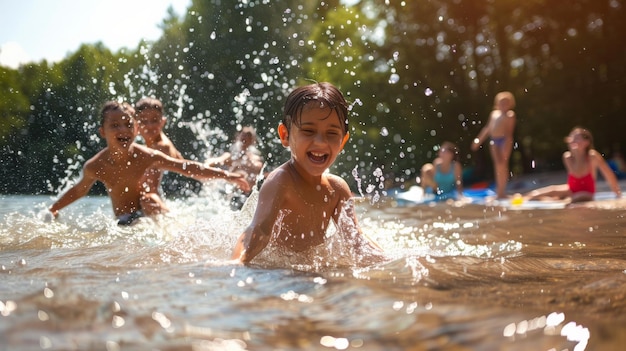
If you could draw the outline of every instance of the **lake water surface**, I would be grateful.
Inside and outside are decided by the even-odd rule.
[[[53,200],[44,196],[4,196],[0,198],[0,350],[443,350],[625,350],[626,338],[626,209],[578,208],[518,211],[483,205],[399,206],[387,197],[373,204],[368,199],[357,203],[362,228],[385,248],[390,260],[373,266],[334,260],[333,250],[341,250],[336,241],[328,256],[301,263],[267,254],[248,266],[225,265],[235,241],[251,217],[251,208],[233,213],[226,204],[209,196],[170,201],[173,213],[156,221],[145,219],[133,227],[119,227],[114,220],[107,197],[85,197],[62,211],[60,219],[47,223],[41,213]]]

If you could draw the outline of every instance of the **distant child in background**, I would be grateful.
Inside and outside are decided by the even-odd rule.
[[[171,157],[178,159],[184,159],[183,157],[163,131],[167,119],[163,113],[163,106],[161,101],[157,99],[146,97],[136,102],[135,107],[139,133],[142,137],[149,148],[158,150]],[[164,213],[169,211],[165,203],[160,195],[161,191],[161,182],[163,175],[163,170],[156,168],[151,168],[147,170],[141,183],[142,188],[141,207],[146,214],[153,214]]]
[[[498,198],[506,198],[506,190],[509,174],[509,162],[513,144],[513,136],[516,120],[516,116],[513,110],[515,106],[515,100],[512,93],[505,91],[497,94],[494,100],[494,108],[490,115],[487,125],[482,129],[474,140],[471,147],[472,151],[477,151],[482,143],[489,138],[490,152],[494,165],[494,169],[496,184],[496,193]]]
[[[316,83],[297,88],[290,93],[286,99],[282,123],[277,126],[281,144],[291,150],[291,159],[270,173],[260,189],[258,203],[253,219],[237,242],[232,254],[234,262],[247,264],[264,250],[271,242],[273,246],[291,252],[305,252],[326,242],[327,229],[332,218],[339,232],[352,239],[350,243],[358,255],[368,254],[372,257],[382,257],[382,250],[363,234],[357,222],[351,190],[345,180],[327,171],[343,148],[349,137],[347,120],[348,114],[348,105],[341,92],[330,83]]]
[[[223,167],[234,173],[241,173],[248,182],[251,190],[257,183],[257,179],[260,175],[263,168],[264,162],[263,158],[256,146],[257,142],[256,130],[250,126],[245,126],[236,134],[235,141],[231,147],[229,152],[226,152],[218,157],[205,161],[205,164],[216,167]],[[231,199],[231,203],[234,208],[240,208],[252,191],[239,194],[234,194]]]
[[[593,138],[591,133],[586,129],[579,127],[575,127],[565,139],[569,149],[563,155],[563,162],[568,174],[567,184],[555,185],[534,190],[524,197],[529,200],[546,199],[563,199],[570,198],[572,202],[590,201],[594,199],[596,174],[599,170],[618,198],[621,197],[621,191],[615,175],[606,162],[600,153],[593,149]]]
[[[156,214],[152,208],[143,209],[141,199],[144,190],[141,183],[147,170],[151,169],[168,170],[199,180],[205,180],[221,178],[233,182],[243,189],[248,191],[248,184],[242,176],[219,169],[208,167],[196,162],[174,158],[159,151],[133,142],[137,135],[137,126],[135,122],[135,110],[129,104],[112,101],[105,103],[101,111],[101,125],[99,129],[100,135],[105,139],[107,146],[86,162],[83,168],[81,179],[59,198],[49,209],[54,217],[58,217],[58,211],[86,195],[96,181],[102,182],[105,186],[112,203],[114,213],[120,225],[128,225],[141,216]]]
[[[440,147],[438,151],[438,156],[432,163],[428,163],[422,166],[421,171],[421,185],[424,189],[425,193],[429,192],[428,189],[435,194],[437,198],[442,200],[455,197],[454,190],[457,191],[458,196],[462,196],[463,191],[462,180],[462,166],[459,160],[459,152],[457,147],[453,142],[445,141]]]

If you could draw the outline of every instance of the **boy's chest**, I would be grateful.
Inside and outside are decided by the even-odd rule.
[[[300,188],[293,191],[289,197],[289,204],[285,207],[291,210],[286,211],[284,218],[286,224],[293,229],[297,228],[301,231],[325,233],[329,221],[333,218],[338,204],[338,200],[335,192],[325,188]]]
[[[110,190],[118,190],[121,188],[132,188],[137,187],[139,182],[146,171],[147,167],[138,162],[127,162],[125,163],[117,163],[114,165],[104,167],[96,172],[98,179],[105,184],[106,187]]]

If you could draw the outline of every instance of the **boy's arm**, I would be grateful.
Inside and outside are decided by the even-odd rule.
[[[80,180],[61,196],[49,209],[49,210],[55,218],[58,216],[58,211],[72,203],[78,199],[86,195],[97,180],[94,175],[91,171],[88,165],[86,165],[83,170],[83,174]]]
[[[610,186],[612,190],[616,195],[617,197],[621,197],[621,190],[619,184],[615,175],[604,159],[601,154],[596,151],[592,152],[593,159],[604,178]]]
[[[490,120],[487,125],[483,127],[477,136],[473,141],[471,145],[471,150],[476,151],[484,141],[487,137],[489,133],[489,126]]]
[[[161,152],[154,152],[152,157],[155,157],[155,163],[157,167],[170,171],[198,180],[224,179],[237,185],[242,190],[246,192],[250,190],[250,186],[242,174],[229,172],[218,168],[208,167],[198,162],[182,159],[177,159],[166,155]]]
[[[250,224],[239,238],[233,250],[231,258],[235,263],[240,263],[247,264],[263,250],[268,244],[272,235],[272,231],[276,221],[279,217],[286,191],[281,184],[280,175],[273,173],[260,189],[258,202],[252,222]]]
[[[205,164],[210,166],[221,165],[226,165],[230,159],[231,158],[231,154],[229,152],[225,152],[225,153],[217,157],[209,159],[205,161]]]
[[[367,252],[372,252],[377,255],[381,255],[385,252],[376,242],[362,231],[358,222],[352,193],[347,183],[341,177],[332,177],[333,188],[337,191],[340,198],[336,209],[333,215],[333,219],[337,225],[339,231],[345,233],[356,233],[353,243],[355,248],[355,252],[361,255]]]

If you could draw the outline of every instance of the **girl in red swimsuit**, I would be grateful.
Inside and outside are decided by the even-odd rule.
[[[586,129],[579,127],[575,127],[565,139],[565,141],[568,145],[568,150],[563,155],[563,162],[568,174],[567,184],[556,185],[550,186],[532,191],[525,197],[530,200],[537,199],[563,199],[570,198],[572,202],[588,201],[593,200],[595,189],[595,182],[597,171],[599,170],[618,198],[621,197],[621,191],[615,175],[605,161],[600,153],[593,149],[593,138],[591,133]]]

